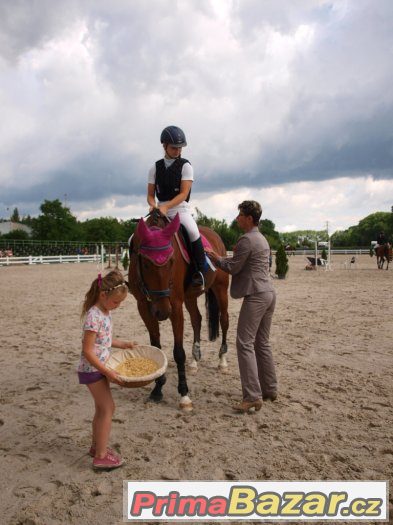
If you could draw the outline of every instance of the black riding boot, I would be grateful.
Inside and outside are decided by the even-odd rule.
[[[192,242],[191,245],[193,260],[196,270],[192,276],[192,287],[202,287],[203,290],[205,285],[204,275],[206,267],[206,259],[202,241],[200,236],[196,241]]]

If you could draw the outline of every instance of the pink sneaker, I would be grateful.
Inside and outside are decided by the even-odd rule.
[[[96,454],[96,449],[95,445],[92,445],[90,448],[90,450],[88,452],[89,455],[94,458]],[[115,456],[119,457],[119,456],[113,449],[109,448],[107,448],[107,453],[109,453]]]
[[[98,469],[104,470],[117,468],[123,465],[124,463],[123,459],[120,457],[116,455],[116,456],[108,452],[104,458],[94,458],[93,461],[93,469],[100,470]]]

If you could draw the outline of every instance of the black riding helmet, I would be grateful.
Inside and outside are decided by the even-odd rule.
[[[179,127],[175,126],[168,126],[162,131],[160,139],[162,144],[168,144],[178,148],[187,146],[186,138],[184,133]]]

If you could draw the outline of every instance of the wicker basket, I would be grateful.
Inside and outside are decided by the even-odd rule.
[[[129,388],[134,388],[146,386],[165,373],[167,366],[167,359],[163,351],[156,347],[145,345],[139,345],[132,349],[114,349],[106,364],[109,368],[114,369],[128,358],[137,357],[153,359],[157,364],[159,368],[154,373],[140,377],[136,377],[119,376],[124,382],[123,386]]]

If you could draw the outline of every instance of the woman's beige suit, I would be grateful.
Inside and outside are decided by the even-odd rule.
[[[235,246],[233,257],[222,258],[216,262],[218,267],[232,275],[231,294],[232,298],[240,298],[244,297],[238,320],[237,335],[237,353],[244,401],[254,401],[262,398],[274,398],[277,394],[277,382],[274,364],[269,340],[270,330],[276,300],[276,296],[271,279],[269,269],[269,262],[270,248],[268,242],[255,225],[252,230],[243,235]]]

